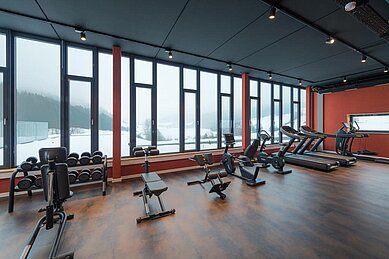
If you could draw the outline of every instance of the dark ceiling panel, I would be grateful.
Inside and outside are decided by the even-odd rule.
[[[323,80],[328,78],[337,77],[341,80],[345,76],[351,74],[378,68],[383,66],[374,61],[369,59],[367,63],[361,63],[360,55],[352,51],[347,52],[342,54],[328,59],[305,66],[294,69],[287,72],[287,74],[299,77],[307,78],[308,77],[315,81]]]
[[[281,6],[286,8],[304,17],[310,21],[313,22],[339,8],[333,0],[311,0],[307,1],[295,0],[283,0],[279,1]]]
[[[242,64],[255,67],[260,67],[270,71],[278,72],[287,71],[296,67],[313,62],[315,62],[321,59],[347,51],[347,48],[340,44],[329,45],[325,44],[326,36],[325,36],[307,27],[298,32],[257,53],[240,62]]]
[[[371,55],[378,58],[387,64],[389,64],[389,46],[387,42],[385,42],[382,44],[371,48],[367,48],[366,51]]]
[[[320,26],[326,30],[332,32],[334,37],[338,37],[347,41],[353,45],[357,47],[361,47],[381,40],[379,37],[356,19],[340,8],[338,11],[323,19],[315,23]]]
[[[173,52],[173,57],[172,61],[180,63],[187,65],[193,66],[197,64],[197,63],[201,61],[201,58],[196,57],[183,54],[175,52]],[[168,55],[164,50],[160,50],[157,56],[157,58],[162,60],[171,61],[168,57]]]
[[[48,23],[40,21],[32,20],[31,19],[13,15],[6,13],[1,13],[0,18],[0,26],[4,29],[8,29],[20,32],[31,34],[58,39],[53,29]]]
[[[12,11],[29,15],[34,16],[41,18],[45,18],[44,15],[39,8],[35,1],[31,0],[0,0],[0,8]]]
[[[161,1],[157,0],[150,1],[124,0],[107,1],[85,0],[80,1],[76,0],[57,1],[49,0],[39,0],[43,8],[50,19],[62,22],[67,24],[76,25],[91,29],[138,40],[159,45],[161,44],[178,16],[186,1],[178,0]]]
[[[266,15],[263,16],[240,33],[212,54],[211,57],[235,62],[247,56],[252,53],[265,47],[281,39],[292,32],[304,26],[296,21],[281,13],[277,17],[277,19],[269,20]]]
[[[248,0],[244,1],[234,0],[197,0],[190,1],[184,13],[167,40],[166,45],[173,48],[196,53],[196,54],[207,55],[225,41],[231,37],[261,14],[267,10],[268,6],[257,0]]]
[[[370,0],[369,3],[384,19],[389,23],[389,1],[385,0]]]

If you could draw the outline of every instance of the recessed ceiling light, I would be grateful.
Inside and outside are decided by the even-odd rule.
[[[350,12],[354,10],[356,8],[357,4],[357,2],[355,1],[352,1],[348,2],[345,6],[345,8],[344,6],[346,12]]]

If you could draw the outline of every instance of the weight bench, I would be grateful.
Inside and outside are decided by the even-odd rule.
[[[139,223],[145,220],[150,220],[159,218],[175,214],[175,209],[166,210],[164,204],[160,195],[164,192],[168,190],[167,185],[162,180],[157,173],[153,172],[148,172],[148,160],[146,157],[145,165],[146,169],[144,170],[147,172],[142,174],[141,177],[144,183],[144,188],[140,191],[134,192],[133,195],[138,196],[143,198],[144,207],[145,211],[145,216],[140,217],[135,220]],[[149,200],[154,194],[157,198],[160,206],[160,212],[156,213],[151,213],[149,202]],[[151,152],[151,148],[155,151],[154,147],[150,147],[146,148],[148,149],[144,149],[144,155],[147,157]],[[136,156],[140,156],[138,150]]]

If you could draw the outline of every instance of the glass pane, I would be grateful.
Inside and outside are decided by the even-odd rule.
[[[236,143],[235,147],[242,146],[242,79],[240,78],[234,77],[234,130],[234,134]]]
[[[221,93],[230,94],[231,92],[231,77],[229,76],[221,75]]]
[[[111,54],[99,53],[98,57],[99,59],[99,69],[98,74],[99,78],[98,83],[99,81],[99,150],[101,151],[109,157],[112,157],[112,149],[113,137],[112,133],[113,123],[113,112],[112,108],[113,92],[113,63]]]
[[[180,74],[179,67],[160,64],[157,64],[157,145],[161,153],[174,152],[179,152],[179,129],[180,131],[179,122],[180,100]]]
[[[79,76],[92,77],[93,75],[93,52],[90,50],[81,49],[72,47],[68,47],[68,75],[74,75]]]
[[[220,127],[221,125],[221,130],[222,134],[227,133],[231,133],[231,127],[230,108],[230,101],[231,103],[230,97],[222,96],[222,101],[221,106],[222,104],[221,120]]]
[[[301,108],[300,117],[301,115],[300,123],[301,127],[302,125],[306,125],[306,91],[305,89],[301,89],[300,92],[301,98],[300,100]]]
[[[282,125],[291,126],[291,88],[289,87],[283,86],[282,89],[282,95],[283,93],[282,100],[282,114],[283,112],[282,121]],[[287,141],[289,139],[287,136],[283,136],[283,141]]]
[[[3,121],[3,89],[4,77],[3,73],[0,73],[0,120]],[[4,137],[3,128],[5,128],[1,126],[0,129],[0,166],[4,164]]]
[[[196,148],[196,94],[194,93],[185,93],[185,125],[185,130],[184,134],[185,142],[185,150],[195,150]]]
[[[147,146],[151,145],[152,132],[151,111],[151,89],[138,87],[136,89],[136,146]]]
[[[261,125],[260,126],[261,130],[266,130],[270,135],[271,133],[271,84],[267,83],[261,82],[261,110],[260,108],[261,114],[260,121]]]
[[[196,70],[188,69],[184,68],[183,70],[183,74],[184,78],[183,77],[184,83],[184,88],[187,89],[197,90],[197,72]]]
[[[16,161],[18,165],[29,156],[38,156],[38,150],[42,147],[47,147],[60,146],[60,46],[55,44],[48,43],[20,38],[16,38],[16,104],[17,113],[16,116],[17,148]]]
[[[250,104],[251,104],[250,109],[250,139],[253,140],[257,138],[258,126],[258,101],[255,99],[251,99]]]
[[[200,72],[200,104],[201,102],[200,111],[201,111],[200,122],[201,127],[200,132],[200,149],[208,149],[217,148],[217,120],[218,122],[217,113],[217,74],[205,72]]]
[[[293,114],[294,112],[293,121],[293,126],[297,131],[299,128],[298,121],[299,115],[299,111],[298,107],[299,107],[298,103],[294,103],[293,106]]]
[[[148,61],[141,60],[135,59],[135,65],[134,70],[135,76],[134,81],[135,79],[135,83],[147,84],[152,85],[153,81],[153,75],[152,66],[152,62]]]
[[[294,102],[298,102],[299,100],[298,101],[299,97],[299,92],[298,88],[293,88],[293,100]]]
[[[121,156],[130,156],[130,149],[129,145],[130,141],[130,70],[129,72],[130,66],[130,59],[126,57],[122,57],[121,60]]]
[[[2,34],[0,34],[0,67],[6,67],[6,35]]]
[[[91,107],[91,84],[88,82],[77,81],[69,80],[69,122],[70,148],[69,153],[74,152],[81,153],[87,151],[91,151]]]
[[[274,123],[273,121],[274,129],[274,143],[279,143],[280,141],[280,134],[281,136],[280,129],[280,120],[279,122],[280,116],[280,103],[279,101],[275,101],[274,104]]]
[[[274,99],[280,99],[280,86],[275,84],[273,85],[274,87]]]
[[[258,97],[258,82],[253,80],[250,80],[250,96],[253,97]]]

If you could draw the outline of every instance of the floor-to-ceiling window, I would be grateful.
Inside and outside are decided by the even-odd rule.
[[[197,122],[197,104],[196,106],[198,93],[197,88],[197,70],[185,68],[183,70],[183,80],[184,102],[184,124],[183,122],[184,149],[185,151],[192,150],[196,150]]]
[[[200,149],[208,149],[217,148],[217,133],[218,131],[217,126],[218,118],[217,99],[218,101],[217,91],[218,77],[216,73],[213,73],[201,71],[200,74],[200,109],[201,113],[200,118]]]
[[[16,141],[17,145],[16,150],[16,163],[18,164],[30,156],[38,156],[38,150],[42,147],[51,147],[60,145],[60,71],[60,55],[60,45],[26,38],[15,37],[15,63],[16,109]]]
[[[4,120],[4,93],[6,77],[7,58],[6,54],[7,44],[6,45],[7,40],[7,36],[4,34],[0,34],[0,120],[3,122]],[[0,128],[0,167],[4,165],[4,158],[5,154],[4,149],[5,146],[4,139],[5,134],[4,133],[6,125],[3,125],[6,123],[3,123],[3,124]]]
[[[232,78],[229,76],[225,75],[221,75],[220,77],[220,81],[221,89],[220,87],[221,107],[221,117],[220,124],[221,134],[230,133],[232,132],[231,103],[232,99],[232,86],[231,82]]]
[[[122,57],[121,60],[121,156],[130,156],[130,133],[131,135],[130,128],[130,71],[130,58],[126,57]]]
[[[234,87],[233,98],[234,102],[233,103],[234,108],[233,127],[234,134],[236,142],[236,147],[242,146],[242,79],[234,76],[233,81],[233,89]]]
[[[163,64],[157,64],[157,145],[161,153],[174,152],[178,152],[180,147],[179,145],[180,127],[180,67]]]
[[[282,89],[282,126],[292,126],[292,114],[291,110],[292,106],[291,97],[291,87],[287,86],[283,86]],[[282,135],[282,142],[287,141],[288,141],[289,137],[283,134]]]
[[[299,88],[295,87],[293,89],[293,127],[297,130],[300,126],[300,101]]]
[[[300,121],[300,125],[306,125],[306,91],[305,89],[301,89],[300,92],[300,101],[301,111],[300,113],[301,117]]]
[[[250,129],[250,139],[252,140],[257,138],[257,134],[259,126],[259,118],[258,114],[259,108],[259,104],[258,100],[259,94],[258,81],[254,80],[250,80],[250,86],[249,84],[250,90],[250,123],[249,121]]]
[[[264,130],[271,134],[271,85],[270,83],[262,82],[261,81],[260,87],[261,93],[261,97],[260,101],[261,107],[260,112],[261,110],[260,122],[261,120],[260,129]]]
[[[273,134],[274,140],[273,138],[274,143],[279,143],[281,140],[280,125],[281,127],[281,103],[280,94],[281,88],[279,84],[273,84]]]

